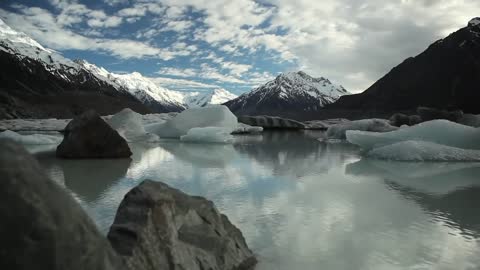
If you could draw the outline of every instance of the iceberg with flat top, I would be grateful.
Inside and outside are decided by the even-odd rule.
[[[223,132],[230,134],[237,128],[238,122],[236,117],[225,105],[217,105],[213,106],[187,109],[177,115],[173,118],[160,123],[150,124],[145,127],[146,131],[157,135],[162,138],[179,138],[187,134],[191,129],[196,128],[217,127],[222,128]],[[207,134],[215,134],[210,130],[206,130]],[[195,135],[199,135],[198,131],[194,131]]]
[[[366,150],[393,144],[398,142],[407,141],[422,141],[431,142],[436,144],[448,146],[465,149],[480,149],[480,129],[475,128],[459,124],[445,120],[434,120],[432,121],[424,122],[414,126],[398,129],[399,130],[383,133],[359,131],[354,131],[350,130],[346,132],[346,138],[350,143],[358,145]]]

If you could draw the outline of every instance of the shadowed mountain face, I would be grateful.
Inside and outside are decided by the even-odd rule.
[[[480,113],[480,107],[478,103],[480,96],[480,26],[475,19],[470,21],[467,27],[461,29],[445,38],[434,43],[425,51],[416,57],[409,58],[392,70],[363,93],[341,97],[337,102],[326,107],[331,110],[342,111],[369,111],[381,116],[386,112],[411,111],[420,106],[434,107],[444,109],[460,109],[470,113]]]

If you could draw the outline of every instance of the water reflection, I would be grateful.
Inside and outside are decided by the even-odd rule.
[[[374,161],[366,159],[346,166],[346,174],[365,175],[383,178],[384,182],[389,189],[393,190],[405,198],[417,203],[435,219],[440,222],[444,222],[446,226],[450,226],[459,229],[463,235],[476,238],[480,237],[480,217],[476,212],[480,205],[480,163],[418,163],[402,162]]]
[[[145,179],[159,180],[191,194],[206,196],[242,230],[250,246],[260,257],[259,269],[468,269],[480,266],[479,249],[477,241],[478,220],[472,212],[479,205],[474,196],[480,192],[476,179],[480,173],[476,164],[391,163],[378,161],[360,160],[358,148],[348,144],[326,144],[316,140],[318,133],[282,132],[266,132],[261,136],[237,136],[234,145],[208,144],[196,144],[167,141],[156,144],[132,144],[132,163],[120,163],[116,160],[93,164],[85,160],[72,163],[44,156],[40,158],[53,177],[75,193],[104,233],[108,230],[119,204],[125,193]]]

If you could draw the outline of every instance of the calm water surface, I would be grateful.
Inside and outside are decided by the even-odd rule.
[[[249,245],[259,258],[259,269],[480,269],[480,217],[478,210],[480,203],[480,163],[414,163],[375,161],[361,158],[360,151],[352,145],[340,143],[326,144],[316,140],[320,133],[274,132],[256,136],[238,136],[234,145],[202,144],[191,144],[169,141],[148,145],[132,144],[133,160],[57,160],[50,154],[37,154],[53,179],[66,187],[79,201],[105,234],[112,222],[117,208],[125,193],[145,179],[160,180],[187,193],[207,197],[241,229]]]

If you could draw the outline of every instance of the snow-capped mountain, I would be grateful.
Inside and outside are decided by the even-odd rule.
[[[69,117],[88,108],[94,108],[102,114],[114,113],[126,106],[140,112],[163,112],[180,111],[191,106],[195,107],[222,103],[237,97],[225,90],[214,90],[208,93],[172,91],[156,84],[151,80],[137,72],[129,74],[116,74],[84,60],[69,60],[56,51],[46,48],[24,33],[16,31],[0,20],[0,59],[3,67],[10,67],[0,71],[0,103],[0,118],[11,117],[43,117],[47,116],[62,117]]]
[[[215,89],[210,92],[203,93],[199,92],[195,92],[187,94],[185,94],[184,103],[188,108],[195,107],[203,107],[212,104],[222,104],[238,97],[238,96],[224,89]]]
[[[326,105],[332,103],[337,100],[340,96],[350,93],[341,86],[333,84],[327,79],[322,77],[318,78],[313,78],[304,72],[301,71],[297,72],[290,72],[281,74],[271,81],[249,92],[242,95],[235,99],[225,103],[229,107],[231,111],[238,115],[275,115],[293,117],[317,111]]]
[[[96,77],[76,63],[56,52],[44,47],[34,40],[23,33],[16,31],[0,20],[0,64],[1,68],[0,73],[0,118],[27,117],[71,117],[87,109],[92,108],[103,114],[113,113],[125,107],[129,107],[143,113],[151,111],[128,92],[122,89],[117,89],[107,82]]]

